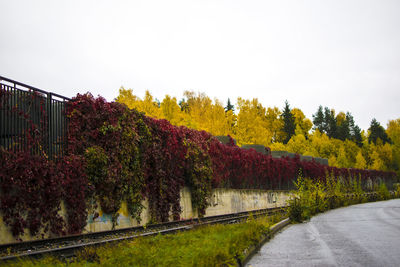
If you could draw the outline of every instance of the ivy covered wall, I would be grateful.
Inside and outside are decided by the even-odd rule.
[[[223,144],[206,132],[171,125],[168,121],[150,118],[117,102],[108,102],[103,98],[86,94],[75,97],[68,105],[68,148],[64,157],[51,161],[45,153],[33,154],[29,149],[17,152],[0,149],[0,210],[4,221],[17,239],[27,228],[32,235],[47,233],[51,235],[60,235],[78,233],[85,227],[89,210],[93,210],[97,202],[105,213],[111,214],[113,223],[117,223],[118,211],[125,200],[129,215],[139,221],[144,198],[148,199],[151,222],[161,222],[169,220],[171,213],[176,221],[180,218],[181,211],[180,200],[180,192],[184,186],[190,187],[192,206],[202,217],[209,203],[212,188],[256,189],[287,189],[298,175],[315,179],[325,179],[327,172],[345,183],[350,183],[352,179],[359,179],[366,184],[367,180],[389,180],[394,178],[395,174],[391,172],[338,168],[322,165],[314,161],[301,161],[299,156],[292,158],[275,158],[259,153],[252,149],[244,150],[235,145],[232,139],[229,144]],[[59,215],[60,205],[63,199],[67,213],[66,219]],[[27,130],[33,136],[40,138],[40,133],[33,128]]]

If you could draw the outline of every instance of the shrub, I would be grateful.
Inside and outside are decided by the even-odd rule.
[[[376,190],[380,199],[383,200],[391,199],[390,198],[391,196],[389,190],[387,188],[386,184],[382,182],[383,183],[380,183],[377,190]]]

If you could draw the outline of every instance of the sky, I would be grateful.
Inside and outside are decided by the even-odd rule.
[[[368,129],[371,120],[375,118],[385,127],[389,120],[400,118],[400,0],[278,0],[274,1],[262,0],[223,1],[219,0],[178,1],[174,0],[133,0],[127,1],[77,0],[0,0],[0,75],[49,91],[70,97],[80,93],[90,92],[95,96],[100,95],[111,101],[115,99],[121,86],[132,89],[135,95],[143,97],[147,89],[161,101],[166,94],[182,99],[184,90],[203,92],[213,99],[217,98],[225,104],[229,97],[234,104],[238,96],[247,99],[257,98],[266,107],[278,106],[282,110],[286,99],[292,107],[300,108],[310,120],[320,105],[346,112],[351,112],[357,124],[364,130]]]

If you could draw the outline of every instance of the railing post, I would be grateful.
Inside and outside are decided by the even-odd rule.
[[[64,99],[63,102],[63,112],[64,112],[63,116],[64,124],[62,128],[63,141],[62,156],[66,155],[67,154],[68,144],[68,127],[69,127],[68,123],[69,121],[67,115],[68,102]]]
[[[52,128],[52,93],[48,93],[47,96],[47,113],[48,121],[47,125],[48,129],[47,128],[48,134],[48,155],[49,159],[52,159],[53,155],[52,150],[52,143],[53,139]]]

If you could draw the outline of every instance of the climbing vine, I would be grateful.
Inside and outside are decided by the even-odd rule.
[[[59,161],[57,166],[58,176],[63,188],[63,198],[66,209],[67,231],[68,234],[78,234],[83,230],[86,224],[88,213],[88,206],[90,206],[88,200],[95,190],[92,184],[88,182],[87,175],[82,167],[85,159],[80,156],[72,155],[64,157],[61,161]]]
[[[24,233],[24,229],[28,229],[31,235],[44,234],[48,232],[56,235],[63,234],[64,222],[62,218],[58,213],[62,196],[63,189],[57,178],[53,163],[38,155],[32,155],[26,152],[12,153],[0,148],[0,164],[1,211],[4,223],[10,227],[13,235],[18,236]]]
[[[164,120],[158,120],[147,118],[146,122],[151,132],[151,142],[144,152],[145,156],[145,167],[144,171],[146,179],[146,194],[149,201],[150,213],[152,221],[168,221],[171,212],[174,219],[178,220],[181,212],[180,203],[180,191],[184,184],[183,173],[185,149],[181,144],[182,140],[182,135],[178,129]]]
[[[140,144],[139,136],[135,128],[135,113],[127,108],[123,105],[115,102],[109,103],[102,98],[94,98],[89,94],[84,95],[79,95],[72,101],[69,111],[70,116],[69,149],[70,154],[80,154],[85,158],[86,162],[85,168],[89,181],[94,187],[94,197],[99,200],[102,211],[111,214],[114,227],[117,222],[118,212],[121,206],[122,201],[127,201],[128,210],[133,218],[140,222],[140,215],[143,207],[142,202],[143,199],[144,179],[141,167],[139,146]]]
[[[63,192],[63,187],[59,180],[59,173],[54,162],[50,161],[41,144],[45,137],[42,130],[47,128],[47,118],[44,99],[41,95],[33,92],[22,95],[26,104],[23,109],[10,100],[16,97],[10,92],[0,90],[0,109],[8,119],[17,120],[19,124],[24,126],[9,136],[13,146],[19,147],[19,149],[12,147],[8,150],[0,147],[0,210],[5,224],[10,227],[11,232],[16,238],[24,234],[26,229],[32,235],[39,235],[43,236],[48,233],[52,235],[60,235],[65,233],[65,222],[59,214]],[[31,108],[38,112],[35,122],[27,113]]]
[[[204,151],[196,144],[188,140],[184,140],[184,145],[188,149],[185,158],[185,179],[186,185],[188,185],[191,191],[191,199],[193,208],[197,210],[200,217],[204,216],[206,207],[208,207],[211,194],[213,174],[210,156]]]
[[[391,172],[338,168],[322,165],[314,161],[301,161],[299,156],[292,158],[275,158],[259,153],[252,149],[246,150],[239,148],[232,140],[226,145],[221,143],[209,133],[171,125],[168,121],[150,118],[135,110],[130,110],[123,104],[107,101],[102,97],[94,98],[91,94],[78,95],[70,101],[66,112],[68,119],[68,145],[65,157],[50,161],[40,145],[45,136],[31,121],[25,135],[31,145],[24,151],[0,150],[0,210],[5,224],[9,226],[14,236],[18,237],[24,233],[27,228],[32,235],[46,234],[57,235],[79,233],[84,229],[91,203],[99,203],[102,211],[112,215],[113,225],[117,224],[118,213],[122,202],[126,201],[130,215],[139,222],[143,208],[143,201],[147,198],[152,222],[163,222],[171,219],[179,220],[181,215],[180,196],[183,186],[189,187],[192,197],[192,207],[198,211],[199,216],[204,216],[208,206],[212,188],[288,189],[298,176],[307,177],[316,181],[325,181],[327,173],[331,179],[340,180],[350,187],[356,178],[362,187],[373,181],[392,179],[396,176]],[[14,108],[8,111],[24,118],[29,116]],[[66,218],[62,218],[59,214],[63,200],[66,210]],[[42,108],[42,118],[40,123],[45,124],[47,120]]]

